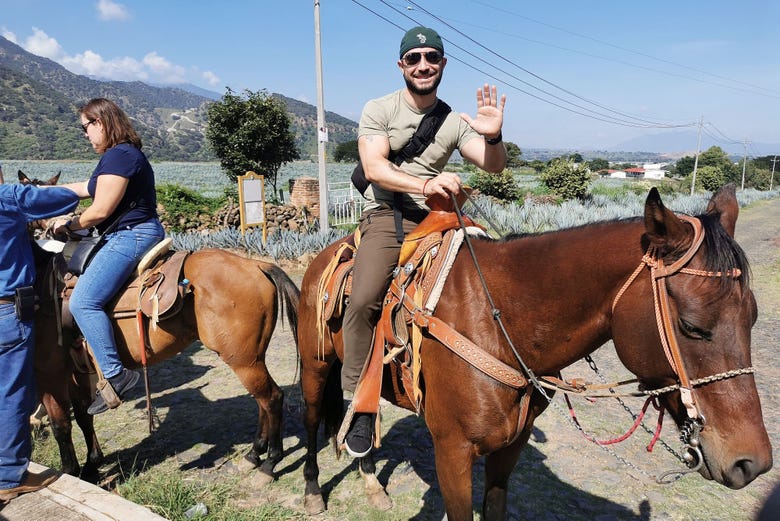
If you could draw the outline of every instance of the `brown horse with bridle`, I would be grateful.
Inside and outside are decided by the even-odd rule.
[[[269,482],[273,477],[273,469],[283,456],[282,433],[283,393],[268,371],[265,356],[280,313],[286,313],[293,334],[297,339],[297,308],[300,290],[280,267],[271,263],[244,257],[224,250],[210,249],[192,252],[184,259],[181,274],[188,289],[177,312],[153,324],[138,315],[114,315],[113,322],[118,351],[125,367],[157,364],[179,353],[197,340],[216,353],[233,371],[258,405],[258,427],[250,451],[244,456],[248,463],[258,468]],[[40,306],[35,319],[36,349],[35,366],[39,393],[48,413],[52,430],[59,447],[63,472],[95,479],[103,456],[94,428],[93,417],[85,412],[95,393],[96,376],[78,369],[69,351],[75,339],[72,331],[61,328],[60,300],[63,284],[62,258],[35,247],[37,284],[40,294]],[[72,406],[76,420],[85,437],[88,453],[83,473],[72,442],[70,412]]]
[[[772,468],[771,447],[763,419],[751,363],[750,333],[757,316],[757,305],[749,285],[749,268],[745,255],[733,237],[739,209],[733,185],[714,194],[703,216],[676,215],[664,206],[656,189],[651,190],[646,200],[644,217],[599,223],[554,232],[501,239],[471,238],[456,256],[434,312],[414,308],[409,320],[423,332],[420,353],[420,411],[432,435],[438,481],[449,521],[472,520],[472,468],[477,458],[485,456],[485,489],[482,508],[484,520],[505,519],[509,477],[531,433],[534,420],[549,406],[553,391],[539,382],[554,382],[560,371],[612,339],[621,362],[636,376],[641,391],[656,396],[680,429],[690,463],[702,476],[737,490]],[[345,412],[339,375],[343,353],[340,319],[330,320],[318,339],[319,278],[339,248],[339,242],[327,248],[312,263],[304,276],[299,309],[299,341],[307,439],[305,505],[310,515],[326,508],[318,482],[317,431],[323,421],[327,436],[335,436]],[[415,411],[398,364],[385,364],[381,395],[393,403]],[[498,370],[493,374],[439,338],[443,326],[456,330],[462,343],[471,345]],[[378,494],[372,454],[358,460],[369,491]]]

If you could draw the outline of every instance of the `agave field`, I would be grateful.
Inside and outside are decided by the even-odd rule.
[[[636,186],[636,181],[601,179],[595,181],[591,187],[594,194],[586,201],[567,201],[561,204],[536,204],[532,202],[500,204],[489,198],[477,197],[466,205],[465,211],[485,225],[492,236],[497,237],[513,233],[538,233],[587,224],[592,222],[640,216],[643,211],[645,197],[651,186],[646,181]],[[218,230],[210,234],[194,233],[171,233],[175,248],[194,250],[210,247],[244,249],[254,254],[271,257],[276,260],[298,258],[306,253],[317,252],[348,232],[342,228],[331,228],[326,232],[314,231],[309,233],[285,232],[273,235],[264,241],[260,230],[250,230],[244,235],[237,229]],[[175,184],[189,188],[209,197],[220,196],[231,184],[218,163],[196,163],[160,162],[153,164],[158,184]],[[2,161],[5,177],[10,182],[16,180],[16,170],[22,170],[31,178],[47,179],[61,171],[61,183],[83,180],[88,177],[97,162]],[[691,195],[674,192],[663,194],[664,203],[673,210],[691,215],[703,212],[711,195],[708,191]],[[312,162],[300,161],[284,165],[280,170],[276,186],[286,191],[288,180],[304,177],[318,178],[318,165]],[[354,165],[347,163],[327,163],[326,170],[328,184],[347,184]],[[740,205],[744,206],[761,199],[780,197],[780,191],[762,191],[747,189],[736,192]],[[516,175],[518,184],[524,188],[532,188],[537,181],[534,176]],[[626,183],[635,183],[632,190],[626,189]],[[613,195],[598,195],[605,192]]]
[[[156,162],[152,164],[155,172],[157,184],[175,184],[189,188],[209,197],[222,195],[232,184],[218,163]],[[61,171],[60,184],[88,179],[98,161],[52,161],[0,160],[6,181],[11,182],[16,181],[16,171],[21,170],[31,178],[48,179]],[[288,180],[304,177],[318,178],[318,164],[308,161],[296,161],[282,166],[278,175],[277,186],[286,190]],[[329,183],[348,181],[354,165],[342,163],[327,163],[326,174]]]

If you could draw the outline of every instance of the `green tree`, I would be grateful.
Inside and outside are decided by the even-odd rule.
[[[569,159],[570,159],[575,163],[583,163],[583,157],[580,153],[576,152],[569,155]]]
[[[757,159],[753,160],[748,159],[745,164],[744,175],[744,184],[746,188],[754,188],[760,190],[768,190],[770,181],[770,167],[761,168],[765,163]],[[737,186],[741,186],[742,180],[743,163],[745,162],[744,158],[736,164],[739,180],[734,182]]]
[[[722,171],[727,177],[727,181],[738,183],[738,173],[734,164],[725,152],[719,146],[713,146],[699,154],[699,159],[697,164],[695,156],[686,156],[678,160],[670,173],[677,177],[687,177],[693,172],[695,163],[698,169],[704,166],[710,166],[715,167]]]
[[[674,166],[670,172],[671,175],[677,177],[684,178],[688,176],[693,172],[695,157],[691,156],[684,156],[676,162]]]
[[[284,164],[299,158],[299,153],[295,145],[295,136],[290,129],[291,124],[286,107],[283,102],[271,96],[264,90],[256,92],[245,90],[243,96],[237,95],[228,87],[225,94],[220,100],[210,105],[207,112],[208,122],[205,135],[228,177],[235,182],[239,176],[250,170],[264,176],[265,181],[272,187],[274,198],[277,193],[277,178],[280,167]]]
[[[551,161],[540,177],[541,182],[551,190],[552,192],[566,200],[584,197],[588,190],[590,182],[590,171],[585,165],[576,163],[570,159],[558,158]]]
[[[352,161],[356,162],[359,161],[358,145],[357,140],[352,140],[338,144],[335,150],[333,157],[334,161],[339,162],[348,162]]]
[[[593,172],[601,170],[605,170],[609,169],[609,161],[605,159],[601,158],[595,158],[587,162],[588,168]]]
[[[519,146],[514,143],[506,141],[505,143],[507,159],[506,166],[511,168],[515,168],[523,166],[523,162],[520,158],[522,152]]]
[[[698,167],[707,166],[712,166],[720,169],[725,176],[725,180],[724,184],[729,182],[733,182],[739,186],[741,182],[741,166],[739,169],[729,157],[727,153],[717,146],[713,146],[700,154],[699,159]]]
[[[716,191],[726,183],[726,177],[722,169],[714,166],[706,165],[697,169],[696,186],[712,192]]]

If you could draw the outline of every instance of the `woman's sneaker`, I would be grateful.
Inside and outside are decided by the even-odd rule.
[[[140,379],[140,373],[126,368],[124,368],[118,375],[108,378],[109,383],[120,400],[124,399],[128,391],[135,387]],[[110,408],[99,390],[97,390],[95,399],[88,409],[88,414],[95,415],[106,411]]]
[[[347,452],[352,456],[357,458],[366,456],[370,451],[373,445],[373,415],[369,413],[355,413],[351,426],[345,437],[344,441]]]

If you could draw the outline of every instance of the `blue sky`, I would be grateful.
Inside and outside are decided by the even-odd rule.
[[[706,2],[656,0],[652,2],[456,0],[320,0],[320,32],[326,109],[357,121],[364,102],[403,86],[396,64],[400,39],[406,29],[419,24],[436,28],[443,37],[449,61],[439,95],[457,111],[475,113],[475,89],[486,82],[496,83],[507,96],[504,138],[523,147],[607,148],[640,135],[677,131],[676,125],[693,125],[703,116],[706,133],[725,141],[780,143],[780,37],[775,30],[780,19],[780,3],[775,0],[714,0]],[[316,104],[314,0],[201,2],[189,0],[0,0],[0,34],[35,54],[55,60],[73,72],[117,80],[139,80],[154,84],[186,82],[218,92],[265,89]],[[695,151],[694,139],[679,148]]]

